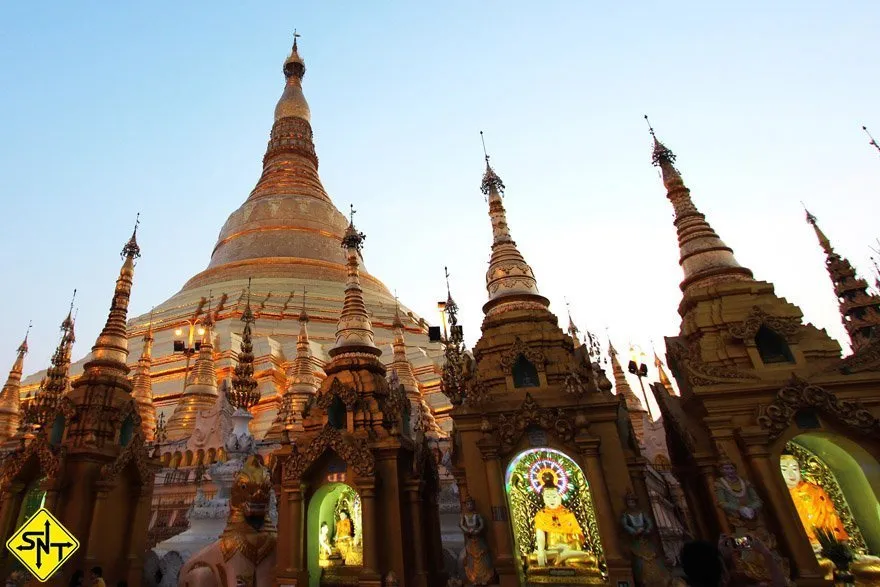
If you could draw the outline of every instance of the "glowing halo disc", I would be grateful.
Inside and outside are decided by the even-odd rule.
[[[540,494],[543,488],[543,476],[548,472],[552,477],[560,496],[564,496],[569,488],[569,477],[563,466],[556,459],[544,458],[534,462],[529,468],[528,475],[530,485],[535,492]]]

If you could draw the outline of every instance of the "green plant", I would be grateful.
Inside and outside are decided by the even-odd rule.
[[[854,553],[848,544],[837,539],[832,532],[825,528],[814,527],[813,530],[821,546],[821,554],[835,565],[839,570],[847,570],[854,559]]]

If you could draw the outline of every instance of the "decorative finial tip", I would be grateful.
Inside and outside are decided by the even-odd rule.
[[[345,248],[354,248],[360,252],[365,236],[363,233],[357,231],[353,223],[354,214],[357,212],[354,208],[353,204],[350,204],[350,223],[342,240],[342,246]]]
[[[649,129],[649,133],[655,138],[656,141],[656,136],[653,128],[649,120],[648,115],[644,115],[644,119],[645,119]]]
[[[134,259],[140,257],[140,249],[136,238],[139,225],[139,217],[140,213],[138,212],[136,216],[136,220],[131,238],[129,240],[125,245],[121,253],[121,257]]]

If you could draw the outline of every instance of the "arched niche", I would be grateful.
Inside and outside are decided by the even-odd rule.
[[[808,432],[796,436],[787,442],[780,458],[781,473],[791,494],[803,524],[811,523],[807,520],[825,520],[829,524],[837,520],[849,539],[851,545],[858,553],[876,555],[880,554],[880,463],[860,445],[844,436],[827,432]],[[797,460],[797,468],[792,461]]]
[[[320,486],[310,498],[307,511],[306,538],[307,567],[309,572],[309,587],[318,587],[321,583],[322,574],[346,568],[357,568],[362,566],[363,556],[361,501],[357,491],[350,485],[340,482],[331,482]]]
[[[766,365],[770,364],[789,363],[795,363],[793,355],[785,338],[781,335],[765,325],[761,325],[755,336],[755,344],[762,362]]]
[[[512,367],[511,373],[513,380],[514,388],[540,387],[540,381],[538,371],[534,364],[530,361],[521,353],[517,358]]]
[[[347,409],[342,399],[338,396],[334,396],[327,410],[328,424],[338,430],[342,430],[346,429],[347,423]]]
[[[530,448],[519,453],[509,463],[505,478],[505,485],[515,546],[515,555],[523,584],[544,583],[570,576],[572,580],[581,583],[588,579],[605,580],[607,571],[596,517],[588,482],[580,466],[567,454],[552,448]],[[543,550],[544,556],[538,554]]]

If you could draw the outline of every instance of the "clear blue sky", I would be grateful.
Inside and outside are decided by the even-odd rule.
[[[355,202],[366,240],[365,263],[407,304],[436,324],[436,301],[444,297],[443,266],[448,265],[471,345],[479,330],[491,228],[479,186],[483,164],[478,132],[484,129],[493,162],[506,184],[510,229],[562,321],[566,295],[579,326],[603,332],[607,325],[618,347],[677,334],[680,272],[670,204],[650,160],[650,140],[641,115],[648,113],[662,139],[674,150],[694,200],[743,263],[804,310],[806,318],[841,339],[842,329],[819,249],[798,202],[804,199],[834,243],[865,274],[877,228],[880,155],[869,147],[860,127],[865,123],[880,136],[878,2],[474,2],[7,2],[0,4],[0,134],[0,192],[3,204],[0,366],[10,363],[29,319],[34,321],[27,372],[47,366],[74,286],[79,289],[76,359],[87,353],[106,317],[122,247],[140,210],[142,256],[136,272],[131,314],[146,313],[206,266],[219,229],[257,181],[275,104],[284,84],[280,69],[297,26],[308,70],[305,83],[325,186],[340,209]]]

